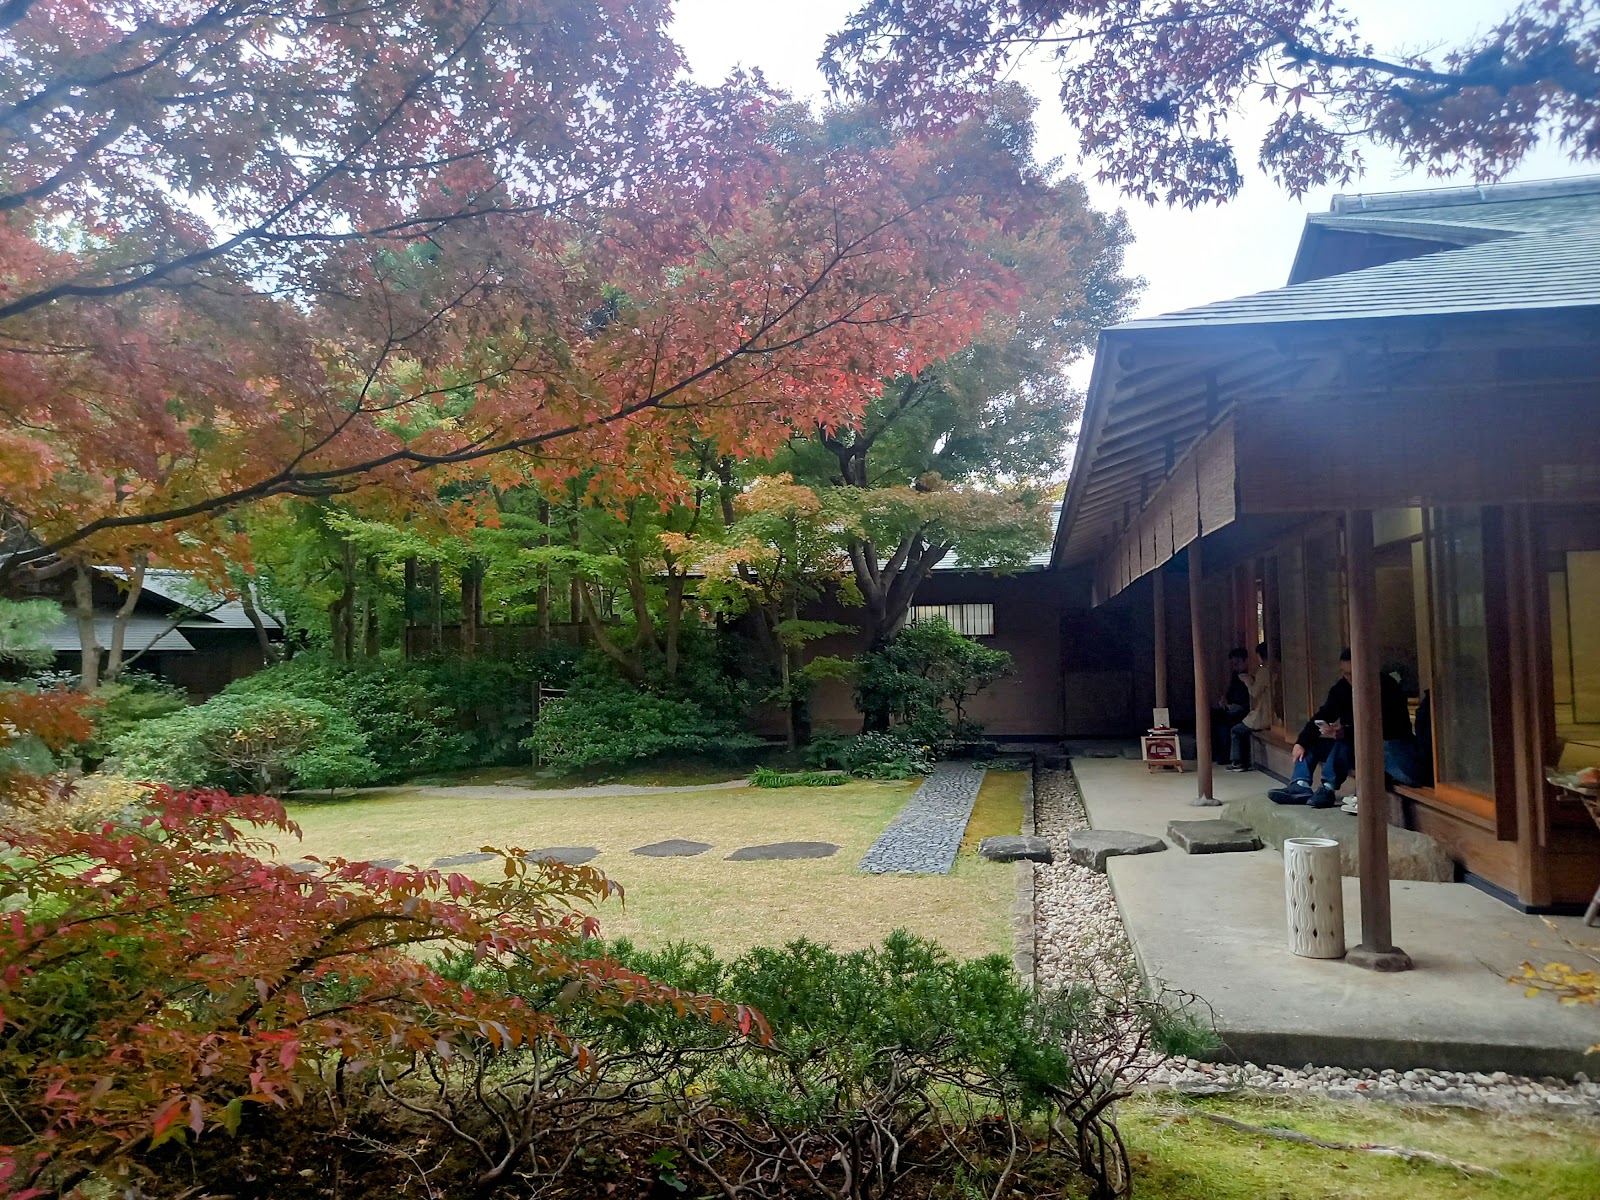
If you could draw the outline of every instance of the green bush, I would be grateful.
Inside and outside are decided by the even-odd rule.
[[[119,681],[103,685],[94,695],[99,704],[93,711],[94,738],[84,749],[84,757],[92,763],[105,758],[117,740],[143,722],[167,717],[189,706],[188,694],[174,685],[142,673],[127,672]]]
[[[695,701],[656,695],[622,683],[608,680],[571,690],[566,697],[547,705],[525,746],[535,751],[545,763],[565,769],[618,764],[670,754],[704,755],[734,759],[764,746],[763,740],[741,730],[729,720],[710,715]]]
[[[524,660],[431,658],[407,660],[389,656],[347,667],[317,656],[300,656],[229,685],[225,695],[296,697],[321,701],[345,713],[360,729],[384,780],[436,772],[526,762],[521,746],[531,728],[532,688],[540,677],[549,685],[565,685],[573,662],[572,648],[554,646],[548,654]]]
[[[759,766],[751,775],[751,783],[755,786],[764,788],[819,787],[843,785],[850,777],[843,772],[831,771],[785,772]]]
[[[365,739],[350,717],[321,701],[289,696],[221,694],[204,703],[137,725],[117,738],[111,748],[123,775],[180,786],[213,786],[267,792],[290,788],[330,788],[368,783],[377,773],[377,766],[369,755]]]
[[[841,770],[863,777],[881,779],[902,779],[929,773],[932,769],[933,759],[931,747],[918,741],[902,726],[885,732],[856,735],[823,734],[815,737],[806,752],[807,765],[819,769]]]
[[[855,694],[858,708],[868,719],[869,727],[902,726],[913,738],[936,743],[952,733],[966,737],[980,730],[966,719],[965,705],[973,696],[1009,672],[1012,661],[1008,652],[990,649],[959,633],[944,620],[938,618],[906,626],[884,648],[862,655],[857,672]]]

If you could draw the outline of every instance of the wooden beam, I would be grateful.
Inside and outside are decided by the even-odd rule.
[[[1393,945],[1388,846],[1388,798],[1384,775],[1384,746],[1382,723],[1378,624],[1373,522],[1371,510],[1351,510],[1345,517],[1353,700],[1355,776],[1358,798],[1358,837],[1361,932],[1361,944],[1347,955],[1348,962],[1369,969],[1392,972],[1411,968],[1410,957]]]
[[[1152,573],[1153,616],[1154,630],[1154,674],[1155,708],[1168,708],[1168,679],[1166,605],[1164,579],[1164,570],[1159,567]]]
[[[1214,796],[1210,694],[1207,672],[1202,594],[1202,566],[1201,539],[1197,538],[1187,546],[1189,598],[1196,720],[1196,747],[1198,790],[1193,805],[1203,807],[1219,806],[1220,802]]]

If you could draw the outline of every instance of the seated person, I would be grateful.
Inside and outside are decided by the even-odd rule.
[[[1407,698],[1404,690],[1394,674],[1387,671],[1380,673],[1381,703],[1386,783],[1390,786],[1396,783],[1417,786],[1423,785],[1425,776],[1420,767],[1417,738],[1413,731]]]
[[[1302,729],[1293,748],[1294,765],[1290,783],[1268,793],[1272,801],[1283,804],[1304,804],[1314,808],[1332,807],[1338,802],[1336,794],[1353,767],[1353,735],[1354,731],[1351,653],[1348,647],[1341,652],[1339,665],[1340,677],[1330,689],[1324,702]],[[1313,790],[1311,779],[1319,764],[1322,770],[1321,785]]]
[[[1250,694],[1248,688],[1248,656],[1246,650],[1242,647],[1229,650],[1227,664],[1227,677],[1220,703],[1211,710],[1213,762],[1228,762],[1228,749],[1230,733],[1234,725],[1248,713],[1250,708]]]
[[[1267,646],[1265,642],[1258,644],[1250,673],[1244,677],[1248,690],[1249,710],[1230,730],[1231,753],[1228,770],[1238,772],[1250,769],[1251,733],[1269,728],[1271,721],[1271,685],[1270,669],[1267,664]]]

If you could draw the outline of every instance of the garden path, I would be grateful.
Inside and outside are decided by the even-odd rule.
[[[952,868],[986,772],[965,762],[940,762],[860,861],[859,870],[867,873],[948,874]]]

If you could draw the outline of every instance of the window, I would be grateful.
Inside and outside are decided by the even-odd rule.
[[[1430,549],[1433,589],[1434,640],[1432,714],[1438,779],[1487,796],[1494,796],[1492,724],[1490,710],[1490,662],[1486,599],[1486,575],[1481,511],[1474,507],[1436,509],[1430,513]]]
[[[915,606],[911,609],[910,620],[911,624],[940,617],[959,633],[971,637],[988,637],[994,635],[994,605],[990,603]]]

